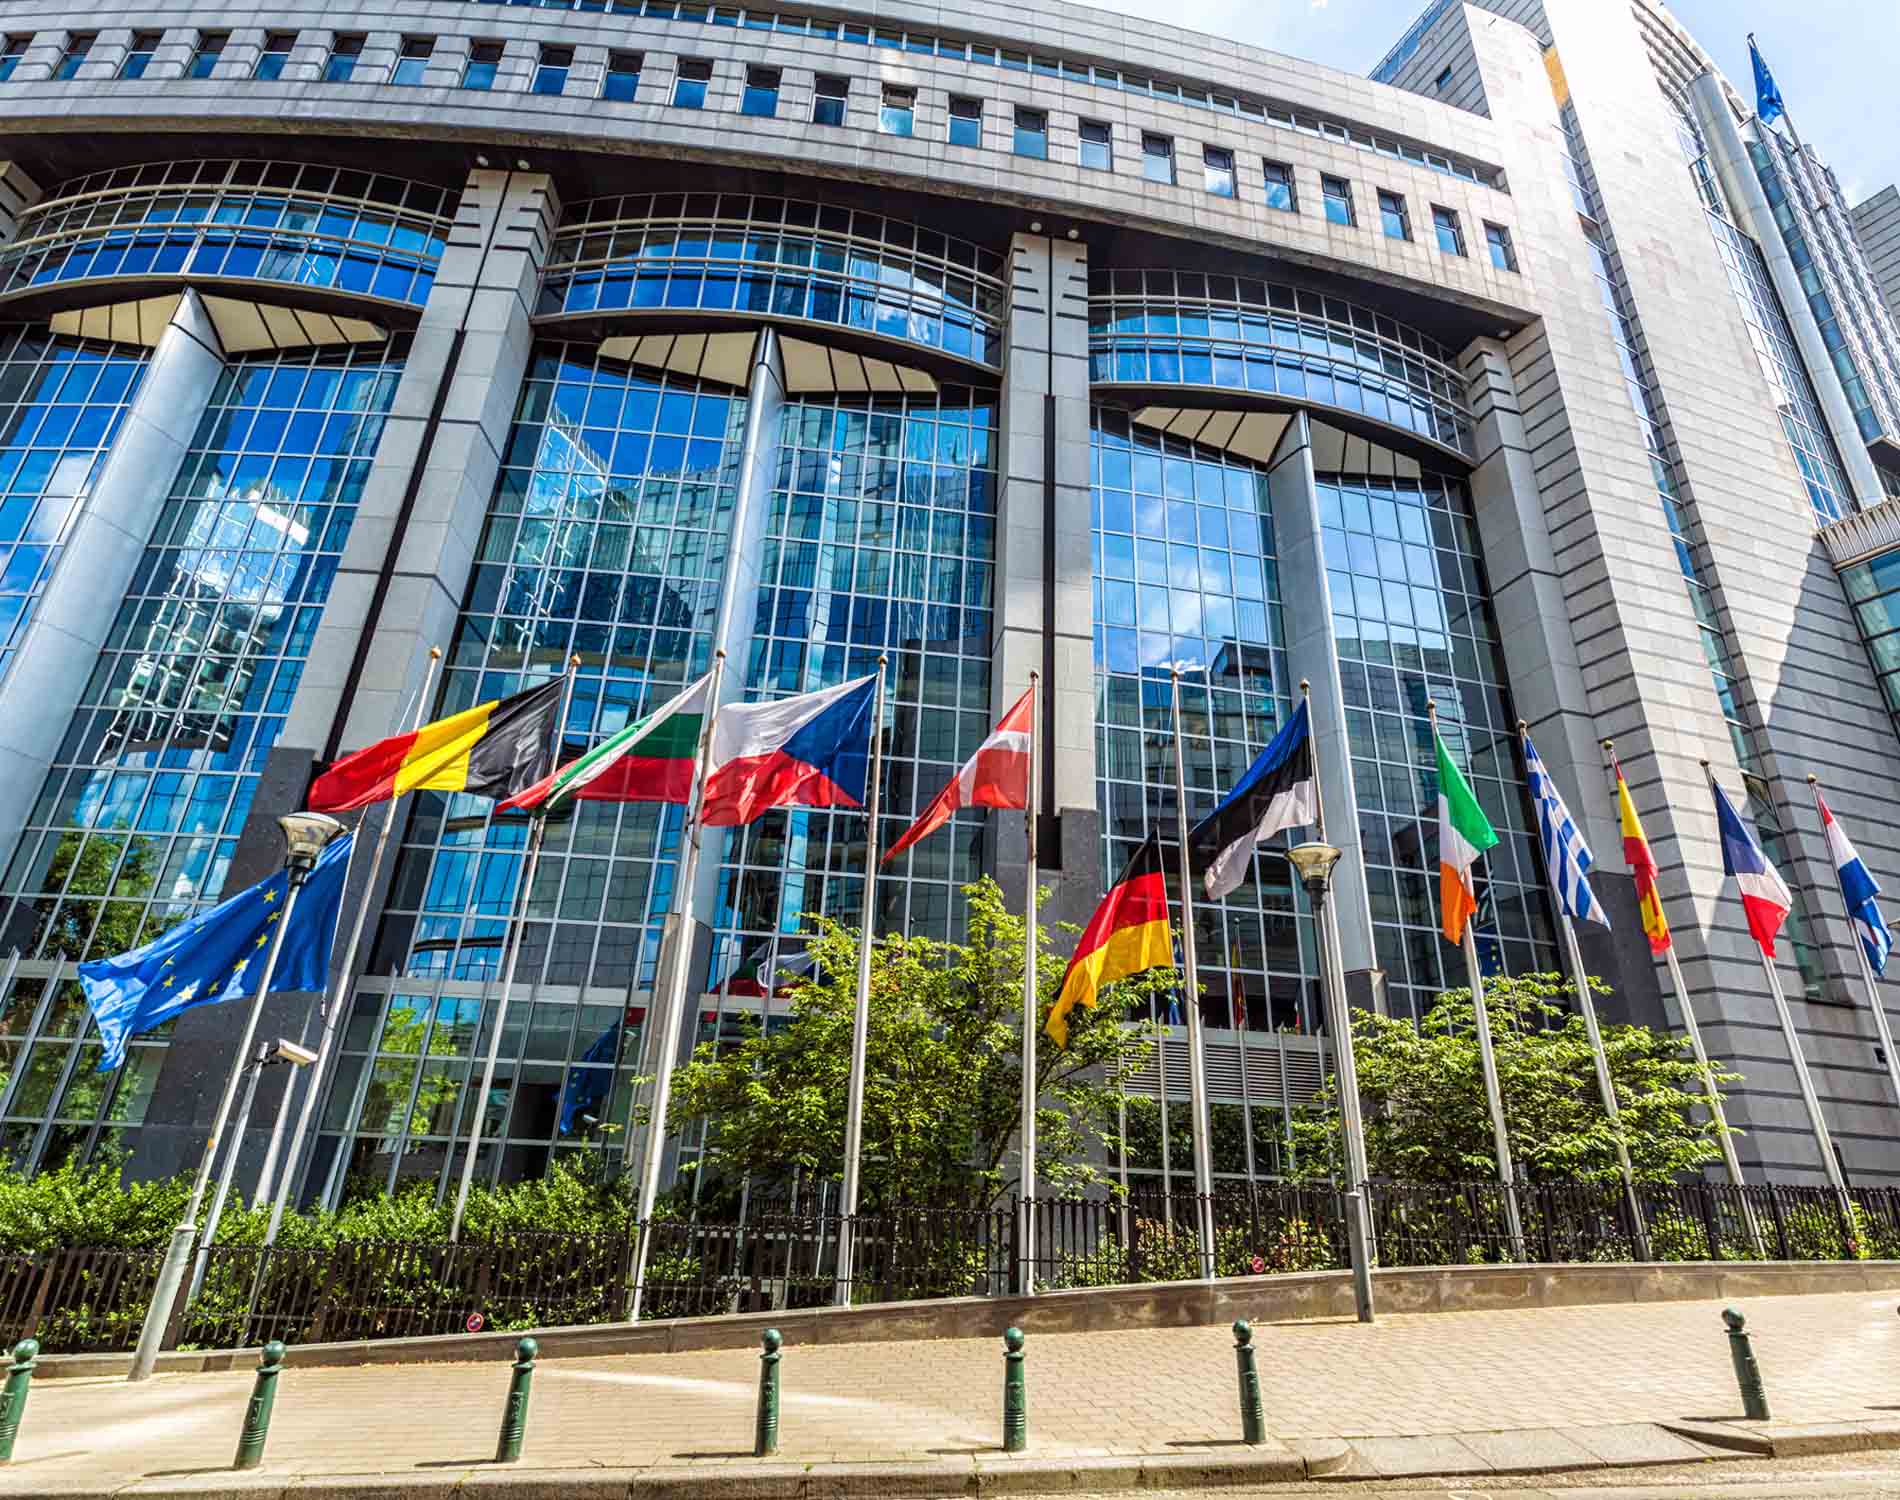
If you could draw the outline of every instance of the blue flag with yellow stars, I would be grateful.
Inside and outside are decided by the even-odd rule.
[[[112,958],[84,963],[78,969],[84,992],[105,1047],[99,1071],[114,1069],[124,1060],[127,1038],[153,1029],[187,1009],[256,993],[271,941],[286,904],[288,871],[283,870],[174,928],[146,946]],[[352,836],[335,838],[324,850],[299,894],[272,978],[272,992],[317,991],[327,987],[333,938],[343,895]]]

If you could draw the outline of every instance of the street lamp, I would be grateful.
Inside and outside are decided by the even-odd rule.
[[[1341,954],[1338,946],[1331,899],[1331,877],[1343,853],[1339,847],[1318,840],[1295,845],[1286,854],[1311,898],[1316,925],[1327,1014],[1333,1025],[1345,1135],[1348,1183],[1346,1196],[1347,1228],[1357,1316],[1361,1322],[1372,1322],[1371,1249],[1365,1195],[1368,1174],[1357,1080],[1355,1053]]]
[[[253,1065],[252,1050],[284,938],[290,926],[298,894],[325,847],[346,830],[340,821],[322,814],[305,812],[282,815],[278,820],[286,846],[287,891],[282,916],[272,926],[272,935],[259,985],[247,1013],[244,1029],[185,1209],[169,1243],[145,1319],[128,1379],[136,1382],[151,1376],[192,1250],[212,1168],[243,1078]],[[219,1186],[220,1202],[227,1192],[241,1147],[241,1134],[233,1144]]]

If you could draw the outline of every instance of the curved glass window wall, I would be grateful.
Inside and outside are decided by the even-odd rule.
[[[419,306],[426,301],[446,240],[455,195],[439,188],[379,174],[323,166],[259,161],[199,160],[130,167],[68,181],[21,217],[18,236],[0,250],[0,293],[103,277],[229,278],[311,286]]]
[[[1357,413],[1469,456],[1473,450],[1472,420],[1464,402],[1464,385],[1450,350],[1380,313],[1309,290],[1250,278],[1164,270],[1098,270],[1091,273],[1090,334],[1091,380],[1099,384],[1207,386]]]
[[[1006,297],[1000,254],[902,220],[800,200],[735,195],[661,194],[596,199],[571,207],[556,237],[543,282],[539,311],[545,315],[636,310],[754,314],[834,325],[928,347],[993,368],[1000,366]]]
[[[53,337],[40,327],[0,327],[0,680],[4,679],[67,540],[144,372],[148,350]]]

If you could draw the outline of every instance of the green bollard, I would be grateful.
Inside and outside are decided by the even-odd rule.
[[[1027,1439],[1027,1414],[1024,1363],[1024,1335],[1020,1329],[1011,1326],[1003,1335],[1006,1347],[1005,1364],[1003,1429],[1003,1450],[1009,1454],[1025,1450]]]
[[[1244,1442],[1252,1447],[1266,1443],[1265,1417],[1250,1324],[1245,1320],[1237,1320],[1232,1326],[1234,1335]]]
[[[763,1335],[755,1439],[754,1456],[764,1457],[777,1452],[780,1403],[780,1369],[782,1336],[777,1329],[769,1329]]]
[[[264,1346],[232,1468],[241,1470],[256,1468],[261,1462],[271,1420],[277,1380],[286,1356],[286,1346],[280,1341],[272,1340]]]
[[[499,1434],[495,1461],[499,1463],[513,1462],[519,1459],[525,1432],[531,1381],[539,1345],[533,1338],[525,1337],[518,1341],[510,1383]]]
[[[12,1361],[0,1399],[0,1464],[9,1463],[23,1417],[30,1384],[40,1346],[36,1340],[29,1338],[18,1341],[12,1352]]]
[[[1727,1328],[1731,1355],[1747,1419],[1769,1421],[1770,1413],[1760,1372],[1745,1325],[1745,1317],[1735,1308],[1726,1308],[1721,1315]]]

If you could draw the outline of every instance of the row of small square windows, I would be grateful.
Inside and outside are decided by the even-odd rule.
[[[1341,123],[1250,100],[1059,59],[856,24],[814,20],[782,14],[654,0],[611,0],[614,12],[667,20],[710,20],[715,24],[786,30],[979,62],[1223,109],[1504,189],[1495,171],[1380,137]],[[420,83],[434,39],[410,38],[389,76],[391,83]],[[325,82],[350,80],[366,37],[347,35],[339,39],[324,73]],[[271,34],[251,76],[272,80],[279,76],[295,40],[294,33]],[[208,78],[228,37],[214,32],[196,48],[187,77]],[[159,32],[138,33],[121,77],[140,77],[159,43]],[[31,42],[30,35],[0,36],[0,81],[4,81]],[[54,77],[72,77],[95,37],[87,34],[73,38]],[[569,61],[551,65],[544,60],[536,76],[536,92],[561,93],[549,70],[571,65],[571,47],[542,47],[543,53],[565,54]],[[610,0],[539,0],[541,7],[606,10]],[[483,43],[494,55],[484,60],[491,77],[501,44]],[[535,0],[484,0],[488,3],[532,4]]]
[[[744,115],[769,118],[777,115],[781,80],[780,69],[748,65],[740,109]],[[1013,111],[1013,150],[1016,155],[1046,160],[1050,141],[1047,111],[1018,105]],[[820,74],[816,76],[811,119],[819,126],[844,125],[851,83],[844,76]],[[542,43],[529,91],[556,96],[564,91],[573,62],[573,47]],[[885,133],[909,138],[914,130],[916,89],[886,84],[880,91],[879,128]],[[684,58],[678,61],[671,103],[678,108],[703,109],[714,66],[709,60]],[[641,53],[610,51],[600,96],[613,101],[635,100],[643,61]],[[1078,127],[1079,164],[1090,170],[1114,170],[1113,136],[1109,123],[1082,119]],[[981,147],[983,102],[975,97],[950,96],[947,140],[953,145]],[[1144,131],[1141,138],[1141,174],[1150,181],[1177,186],[1174,138]],[[471,47],[459,87],[480,92],[493,88],[504,49],[500,41],[476,41]],[[1204,189],[1214,195],[1237,199],[1240,190],[1233,151],[1208,144],[1202,150]],[[419,85],[434,51],[434,38],[405,38],[386,81],[399,85]],[[1269,208],[1298,213],[1297,187],[1290,163],[1263,160],[1263,200]],[[1321,175],[1323,210],[1328,221],[1348,228],[1358,223],[1352,184],[1345,178]],[[365,39],[362,35],[336,35],[322,75],[326,82],[352,81]],[[1405,197],[1381,188],[1376,193],[1382,229],[1388,237],[1409,241],[1414,237]],[[296,39],[293,33],[270,33],[253,67],[253,78],[278,79]],[[1468,253],[1458,212],[1433,204],[1433,231],[1440,250],[1459,257]],[[223,53],[229,34],[202,32],[184,76],[207,79]],[[158,32],[136,33],[118,71],[121,78],[142,77],[160,41]],[[1518,269],[1508,228],[1484,223],[1489,258],[1499,270]],[[85,60],[95,37],[73,35],[53,77],[70,80]],[[8,77],[29,39],[9,36],[0,52],[0,82]]]

